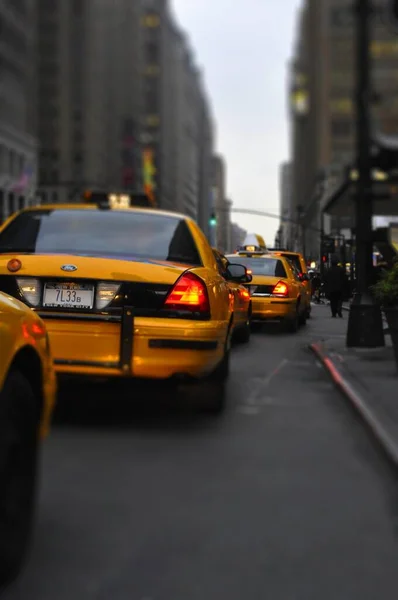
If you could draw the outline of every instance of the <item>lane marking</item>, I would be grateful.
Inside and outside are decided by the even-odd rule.
[[[260,394],[264,392],[271,382],[274,377],[278,375],[285,366],[289,363],[288,359],[284,358],[270,374],[264,378],[257,378],[258,384],[252,390],[250,394],[247,398],[245,404],[249,405],[257,404],[256,403]]]

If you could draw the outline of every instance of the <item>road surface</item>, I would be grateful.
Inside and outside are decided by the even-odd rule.
[[[55,427],[44,449],[39,513],[31,559],[19,581],[3,596],[7,600],[354,600],[395,599],[398,593],[397,485],[392,472],[361,425],[307,349],[309,342],[324,337],[344,335],[344,323],[330,318],[327,307],[315,307],[313,319],[296,336],[271,330],[253,335],[250,345],[234,348],[228,410],[222,418],[201,417],[152,405],[150,411],[126,410],[126,401],[117,399],[115,390],[102,388],[102,398],[86,397],[99,391],[85,388],[70,393],[71,409]],[[108,417],[111,410],[118,414],[117,419]],[[77,411],[79,403],[87,409]]]

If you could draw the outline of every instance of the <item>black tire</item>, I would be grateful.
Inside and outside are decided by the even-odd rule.
[[[251,328],[250,319],[249,316],[244,326],[236,330],[234,337],[235,341],[240,344],[244,344],[249,342],[251,335]]]
[[[35,507],[38,453],[38,403],[30,383],[19,371],[14,370],[9,373],[0,394],[0,589],[15,579],[24,563],[30,541]]]
[[[291,319],[289,319],[286,323],[286,327],[288,332],[291,333],[297,333],[299,329],[300,322],[299,321],[299,317],[298,306],[296,310],[295,317]]]
[[[227,396],[227,392],[226,385],[230,369],[230,351],[228,350],[225,354],[223,359],[220,364],[212,374],[207,377],[192,384],[186,387],[184,385],[180,391],[185,397],[184,403],[188,400],[189,404],[198,408],[200,412],[213,415],[220,415],[224,410],[226,406]]]
[[[299,316],[299,325],[305,326],[307,322],[307,318],[308,318],[307,312],[305,312]]]

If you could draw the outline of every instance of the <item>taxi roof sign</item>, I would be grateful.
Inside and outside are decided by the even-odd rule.
[[[258,234],[248,233],[245,238],[243,244],[239,249],[239,251],[243,251],[253,253],[266,253],[268,250],[265,242],[263,237]]]
[[[95,204],[100,208],[105,209],[127,209],[135,206],[138,207],[152,207],[150,200],[146,194],[139,193],[117,192],[112,192],[96,190],[86,190],[83,194],[84,201]]]

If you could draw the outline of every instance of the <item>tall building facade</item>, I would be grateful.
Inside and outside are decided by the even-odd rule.
[[[167,0],[117,0],[36,0],[38,4],[39,66],[39,85],[40,185],[43,201],[58,201],[68,199],[85,187],[103,187],[132,191],[146,191],[154,206],[186,213],[203,224],[208,222],[211,183],[210,176],[213,138],[209,104],[187,40],[178,28]]]
[[[0,2],[0,149],[0,222],[7,218],[11,213],[30,204],[35,199],[37,168],[37,152],[35,106],[35,5],[33,1],[17,2],[10,0]]]
[[[239,246],[242,246],[247,233],[247,231],[235,223],[231,223],[230,230],[231,230],[230,237],[230,245],[229,252],[235,252]]]
[[[107,176],[107,108],[108,100],[104,83],[108,74],[107,53],[104,41],[109,33],[105,0],[37,0],[38,78],[37,111],[39,146],[39,193],[43,203],[67,201],[75,196],[85,187],[100,187],[105,185]]]
[[[292,181],[292,164],[287,162],[286,162],[281,165],[279,174],[280,200],[280,214],[281,218],[280,225],[278,232],[278,238],[280,247],[293,248],[295,236],[295,225],[292,220],[294,218],[291,213]]]
[[[292,212],[301,222],[295,242],[305,249],[308,257],[319,258],[319,231],[321,227],[319,209],[322,191],[340,175],[346,167],[353,164],[355,156],[355,108],[354,97],[356,81],[355,28],[355,13],[352,0],[305,0],[299,19],[297,41],[290,69],[290,108],[292,132]],[[383,16],[387,6],[386,0],[373,0],[371,49],[373,96],[372,115],[375,126],[381,131],[388,134],[398,133],[398,82],[396,75],[398,68],[398,46],[393,28],[389,28]],[[337,233],[346,227],[346,222],[333,219],[330,225],[332,233]]]
[[[213,194],[214,210],[217,217],[216,236],[215,243],[218,249],[224,253],[230,251],[230,210],[232,203],[226,197],[226,168],[224,158],[219,155],[214,155],[212,161],[212,182]]]

